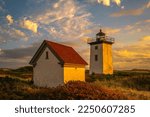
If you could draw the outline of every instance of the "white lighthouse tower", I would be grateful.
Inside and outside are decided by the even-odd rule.
[[[94,74],[92,73],[99,74],[113,74],[113,70],[112,57],[112,45],[114,42],[114,38],[109,38],[111,37],[106,36],[106,34],[102,32],[101,28],[100,31],[100,32],[96,34],[96,40],[94,40],[88,43],[89,45],[90,43],[90,69],[89,74]]]

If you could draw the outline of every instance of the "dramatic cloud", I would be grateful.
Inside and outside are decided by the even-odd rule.
[[[114,37],[116,40],[113,46],[113,60],[115,69],[121,69],[144,68],[150,68],[150,66],[146,63],[150,63],[150,52],[149,54],[150,47],[149,43],[150,37],[149,33],[150,31],[150,20],[148,16],[148,8],[150,8],[150,2],[140,7],[138,5],[133,4],[133,8],[138,8],[136,9],[128,9],[128,6],[122,6],[127,4],[122,3],[123,0],[83,0],[85,1],[77,0],[28,0],[27,4],[33,8],[24,6],[21,10],[23,11],[15,15],[15,20],[11,15],[7,15],[8,13],[13,14],[13,12],[7,10],[7,6],[1,4],[1,0],[0,1],[0,10],[2,14],[2,17],[0,21],[0,44],[2,45],[0,48],[0,67],[17,67],[27,65],[29,61],[35,52],[39,48],[36,46],[29,47],[29,45],[35,42],[39,42],[41,43],[43,39],[47,39],[71,46],[88,62],[90,57],[89,52],[89,46],[87,43],[87,39],[94,37],[95,40],[95,35],[99,30],[99,25],[97,24],[102,24],[104,32],[109,36]],[[129,22],[123,21],[125,19],[119,18],[115,21],[114,17],[129,16],[127,15],[137,16],[143,14],[143,15],[136,18],[131,16],[134,19]],[[120,11],[112,14],[113,18],[108,16],[112,11],[116,11],[120,6]],[[109,6],[113,8],[102,7],[102,5]],[[101,13],[104,9],[106,10],[105,14]],[[2,13],[2,10],[6,10],[7,11]],[[138,18],[142,21],[137,22]],[[21,9],[16,7],[17,11]],[[96,7],[98,3],[99,7]],[[22,12],[24,14],[18,14]],[[126,18],[130,20],[130,17]],[[135,20],[135,23],[131,23]],[[12,49],[5,49],[10,48]]]
[[[12,16],[11,15],[7,15],[6,17],[6,21],[7,20],[9,24],[13,24],[14,21]]]
[[[37,33],[38,29],[38,24],[30,20],[25,20],[27,19],[24,20],[20,23],[22,28],[28,29],[29,30],[35,33]]]
[[[92,25],[91,24],[90,20],[89,22],[89,16],[90,18],[91,14],[87,12],[86,11],[83,6],[78,4],[76,1],[72,0],[59,0],[58,2],[54,3],[52,8],[47,9],[43,12],[41,13],[36,17],[35,18],[36,22],[38,22],[45,31],[49,31],[48,32],[51,36],[55,38],[66,39],[78,39],[84,37],[88,32],[86,31],[88,26]]]
[[[102,3],[103,5],[110,6],[110,0],[98,0],[98,3]]]
[[[138,16],[144,13],[144,11],[150,7],[150,1],[149,3],[144,5],[140,8],[134,9],[125,10],[123,9],[118,12],[116,12],[110,15],[112,17],[116,17],[127,16],[131,15],[134,16]]]
[[[113,2],[117,4],[119,7],[121,3],[121,0],[96,0],[99,2],[97,3],[101,3],[106,6],[110,6],[110,3]]]

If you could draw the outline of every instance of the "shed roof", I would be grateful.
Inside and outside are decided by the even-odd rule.
[[[41,52],[39,52],[43,50],[41,49],[44,48],[46,46],[50,49],[55,56],[59,59],[61,63],[66,64],[66,63],[70,64],[74,64],[87,65],[87,63],[75,50],[71,47],[64,45],[54,42],[46,40],[44,40],[44,41],[40,47],[37,51],[35,55],[33,57],[30,62],[30,64],[33,64],[37,62],[35,61],[39,60],[36,58],[39,58],[38,55],[39,57]]]

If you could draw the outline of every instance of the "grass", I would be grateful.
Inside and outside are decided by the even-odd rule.
[[[126,88],[120,85],[122,84],[118,83],[117,83],[113,81],[108,81],[110,82],[106,81],[97,81],[99,80],[96,81],[92,84],[99,87],[100,86],[113,90],[114,92],[118,92],[118,91],[127,96],[129,98],[127,99],[134,100],[150,100],[150,92],[148,91],[143,91],[145,90],[141,91],[137,90],[138,89],[130,88],[126,87]]]
[[[16,69],[0,69],[0,99],[21,99],[19,100],[26,99],[53,99],[98,99],[102,100],[121,99],[126,100],[124,99],[143,100],[150,100],[150,71],[148,70],[132,70],[116,71],[115,70],[114,75],[94,75],[94,74],[90,76],[88,75],[88,71],[86,71],[86,82],[76,81],[76,82],[71,81],[66,84],[59,86],[55,88],[47,88],[37,87],[33,85],[31,81],[32,75],[32,67],[24,67]]]
[[[79,81],[71,81],[66,84],[59,86],[55,88],[47,88],[37,87],[31,84],[32,83],[28,81],[22,81],[18,79],[13,79],[8,77],[6,78],[1,78],[0,81],[0,88],[1,86],[0,93],[0,99],[36,99],[38,100],[43,99],[41,100],[49,99],[53,100],[58,99],[56,100],[64,99],[62,100],[70,99],[68,100],[78,99],[76,100],[83,99],[102,99],[100,100],[109,99],[128,99],[127,97],[119,92],[114,92],[111,90],[106,88],[100,87],[95,86],[90,83],[87,83]]]
[[[115,71],[113,75],[102,75],[100,76],[96,75],[88,76],[87,79],[88,82],[92,82],[93,85],[100,86],[110,89],[114,90],[116,92],[120,91],[121,92],[129,98],[127,99],[133,99],[138,100],[136,99],[143,100],[150,100],[150,71],[146,70],[138,70],[138,72],[135,70],[129,71],[130,70],[126,71]]]

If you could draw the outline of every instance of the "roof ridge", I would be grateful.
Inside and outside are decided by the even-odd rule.
[[[83,65],[87,65],[86,61],[80,56],[78,52],[75,51],[73,47],[65,45],[55,42],[47,40],[44,40],[43,42],[36,53],[33,57],[30,63],[31,64],[37,63],[35,62],[38,60],[38,56],[40,56],[40,54],[39,54],[46,45],[57,58],[58,60],[64,64],[64,63],[79,64]]]
[[[47,43],[53,43],[58,45],[63,46],[70,48],[72,48],[73,50],[73,48],[67,45],[62,44],[54,42],[55,41],[43,40]]]

